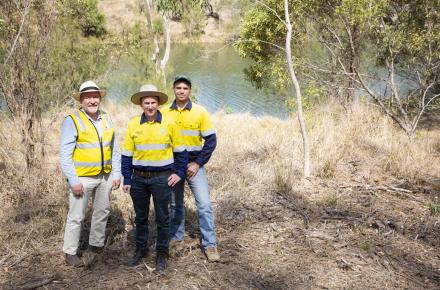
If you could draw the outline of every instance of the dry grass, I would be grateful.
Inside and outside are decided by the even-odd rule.
[[[364,106],[347,113],[334,107],[325,107],[308,114],[308,122],[314,177],[309,181],[302,179],[302,141],[296,119],[282,120],[270,117],[256,118],[246,114],[227,114],[219,112],[212,116],[218,135],[218,146],[207,167],[218,228],[218,235],[221,242],[229,247],[252,247],[247,238],[253,237],[269,247],[259,245],[253,256],[246,256],[242,261],[250,262],[249,270],[259,273],[271,265],[274,256],[266,253],[274,247],[271,241],[287,234],[292,226],[301,227],[301,220],[283,217],[283,223],[262,223],[261,228],[269,227],[272,234],[250,231],[261,226],[257,223],[250,225],[246,222],[260,210],[263,217],[277,216],[279,205],[271,199],[275,193],[281,196],[298,211],[313,218],[313,213],[322,209],[350,209],[348,213],[356,217],[361,214],[352,205],[358,202],[351,192],[327,189],[329,184],[340,186],[370,186],[405,181],[412,185],[438,178],[440,170],[440,131],[420,131],[412,142],[388,119],[384,117],[373,108]],[[63,229],[67,208],[67,187],[58,165],[59,130],[64,113],[70,109],[64,109],[62,113],[49,111],[43,122],[42,133],[46,140],[42,147],[46,153],[41,167],[37,172],[26,173],[22,163],[23,157],[20,138],[14,129],[15,124],[4,117],[0,123],[0,159],[7,167],[0,172],[0,221],[0,248],[7,262],[11,260],[7,257],[24,257],[23,249],[40,252],[49,251],[57,253],[61,246]],[[115,124],[118,140],[121,145],[128,119],[140,113],[139,107],[129,105],[119,106],[113,103],[105,103],[104,107],[111,115]],[[133,218],[131,201],[128,195],[119,190],[113,193],[113,207],[115,217],[124,223],[123,227],[129,228]],[[374,248],[369,225],[355,226],[355,230],[345,232],[354,238],[351,244],[359,249]],[[388,196],[387,199],[399,202],[403,212],[409,211],[418,216],[429,214],[429,203],[423,201],[416,207],[408,200]],[[276,253],[291,252],[292,257],[302,256],[303,252],[297,252],[305,247],[301,241],[295,239],[288,243],[291,248]],[[193,199],[188,197],[189,220],[195,222],[194,204]],[[387,202],[369,203],[380,212],[387,212]],[[289,260],[280,255],[279,266],[289,270],[291,266]],[[328,228],[322,232],[310,234],[315,236],[330,235]],[[362,200],[370,198],[368,194],[361,193]],[[357,235],[365,237],[358,242],[354,242]],[[122,235],[116,238],[121,242],[126,238]],[[195,223],[188,225],[197,231]],[[350,279],[340,276],[347,284]],[[335,280],[336,289],[342,284]],[[399,217],[402,211],[396,211],[395,216]],[[436,243],[433,235],[430,243]],[[326,261],[334,266],[335,261]],[[294,203],[289,202],[293,197]]]
[[[388,119],[374,109],[364,106],[347,113],[336,108],[326,107],[309,114],[308,123],[311,145],[313,173],[316,178],[327,179],[342,183],[358,182],[369,184],[391,179],[402,179],[412,182],[416,182],[438,176],[440,172],[439,131],[422,131],[417,134],[417,138],[411,141]],[[302,164],[302,140],[296,119],[282,120],[271,117],[256,118],[246,114],[226,114],[219,112],[212,117],[218,133],[218,146],[208,166],[214,200],[232,200],[239,201],[252,199],[257,200],[266,198],[261,193],[261,189],[276,190],[284,186],[293,186],[304,185],[301,180]],[[58,165],[58,156],[59,130],[64,115],[69,109],[60,112],[49,112],[43,122],[41,132],[45,141],[43,146],[45,154],[42,167],[33,173],[25,173],[20,135],[13,129],[16,125],[4,117],[0,125],[0,161],[6,165],[6,169],[0,178],[2,184],[0,205],[4,209],[25,209],[41,217],[37,212],[43,210],[48,205],[55,204],[62,207],[61,215],[65,213],[66,186]],[[129,105],[119,106],[113,103],[105,103],[104,107],[111,115],[115,124],[118,141],[121,145],[128,119],[140,113],[139,107]],[[123,211],[130,209],[130,200],[121,191],[114,194],[117,203],[127,205]],[[58,217],[55,233],[61,228]]]

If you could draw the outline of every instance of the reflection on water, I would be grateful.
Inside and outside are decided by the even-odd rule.
[[[169,64],[175,70],[168,78],[168,82],[171,86],[174,75],[184,74],[192,78],[193,88],[193,94],[197,102],[205,107],[211,112],[222,110],[229,112],[248,112],[257,116],[270,115],[284,118],[288,115],[284,98],[264,91],[256,90],[246,79],[243,71],[250,62],[241,58],[231,45],[217,44],[176,44],[172,46]],[[135,68],[129,61],[122,61],[121,66],[116,72],[119,76],[112,76],[108,88],[108,92],[112,99],[125,100],[139,87],[142,81],[127,81],[128,75],[139,75]]]

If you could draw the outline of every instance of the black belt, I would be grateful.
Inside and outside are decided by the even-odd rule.
[[[136,168],[133,172],[133,175],[143,177],[152,178],[150,177],[164,176],[168,176],[172,174],[173,173],[171,170],[159,171],[144,171],[136,170]]]

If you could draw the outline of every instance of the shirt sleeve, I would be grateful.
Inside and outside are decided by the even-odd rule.
[[[216,133],[213,125],[212,124],[209,114],[205,109],[201,114],[200,125],[201,136],[204,138],[208,136]]]
[[[133,169],[133,165],[132,163],[134,151],[134,142],[132,138],[130,127],[129,123],[127,130],[124,140],[122,153],[121,160],[121,171],[124,178],[124,180],[123,184],[126,185],[131,185],[131,180]]]
[[[73,153],[76,146],[76,142],[78,134],[76,127],[71,117],[69,116],[64,119],[61,129],[60,140],[60,161],[61,169],[65,176],[67,177],[69,185],[72,186],[77,185],[81,183],[76,172],[73,161]]]
[[[121,175],[121,155],[120,155],[118,143],[116,139],[116,135],[114,133],[112,141],[112,178],[113,180],[117,180],[120,179]]]
[[[180,130],[177,130],[176,125],[169,125],[169,130],[172,142],[174,162],[173,172],[183,179],[185,178],[188,161],[188,153],[183,142],[183,139],[180,133]]]
[[[204,140],[203,148],[195,161],[200,167],[204,166],[208,162],[212,155],[212,154],[216,147],[217,143],[217,139],[215,130],[213,126],[208,112],[204,110],[201,116],[201,123],[200,127],[201,135]]]

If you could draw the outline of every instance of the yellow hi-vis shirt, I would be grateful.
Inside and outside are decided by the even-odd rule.
[[[183,152],[185,149],[179,136],[178,130],[176,130],[174,125],[162,120],[150,122],[146,121],[141,123],[141,116],[136,116],[130,120],[124,140],[122,155],[129,157],[133,157],[132,165],[138,167],[146,167],[147,170],[152,169],[156,169],[167,168],[174,163],[173,152]]]
[[[73,120],[78,132],[77,142],[72,157],[77,175],[80,176],[96,176],[102,172],[109,173],[111,172],[111,163],[112,153],[111,144],[114,134],[114,129],[110,118],[107,113],[100,111],[102,122],[102,139],[99,138],[98,131],[82,110],[78,110],[69,115]]]
[[[165,107],[161,109],[161,111],[165,119],[173,123],[177,126],[181,133],[183,142],[188,152],[201,151],[203,147],[203,137],[215,134],[215,130],[213,126],[208,113],[205,108],[194,103],[190,103],[190,108],[179,109],[174,104],[170,107]]]

